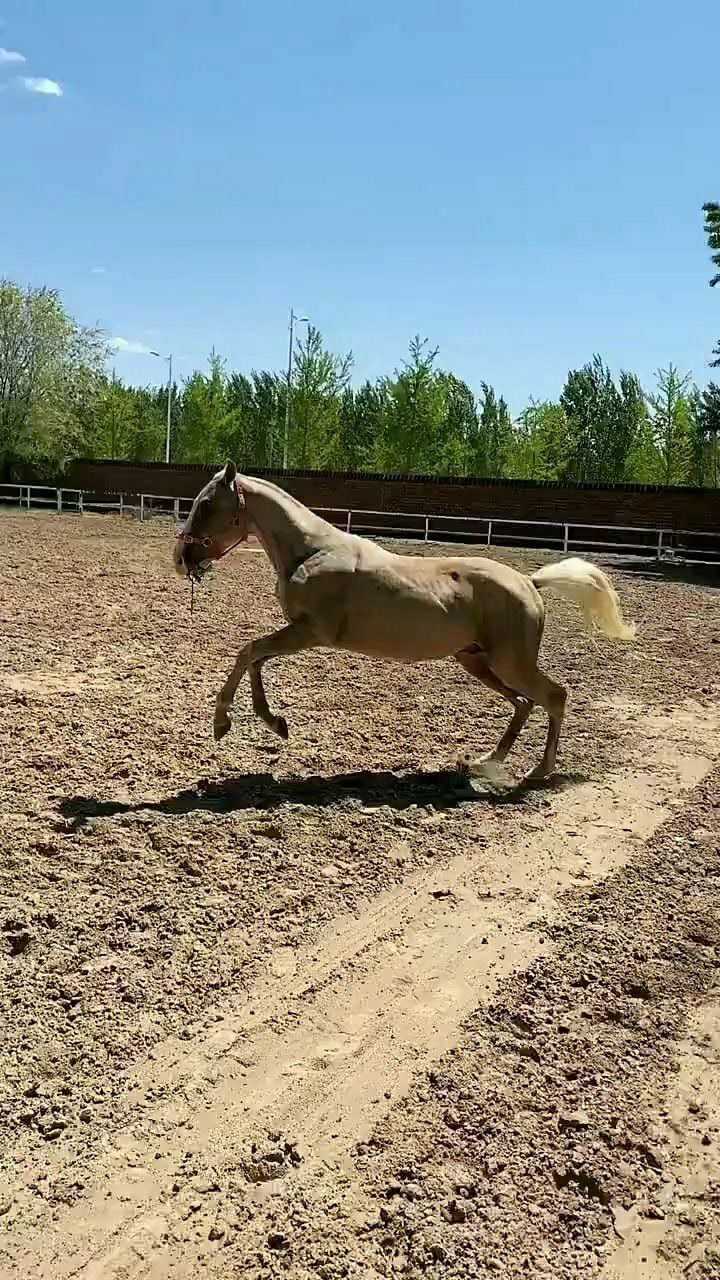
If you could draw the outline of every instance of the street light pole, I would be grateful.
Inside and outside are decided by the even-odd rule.
[[[173,358],[172,353],[166,356],[155,350],[151,350],[150,354],[158,358],[168,360],[167,406],[166,429],[165,458],[166,463],[170,462],[171,420],[172,396],[173,389],[172,368],[172,364]]]
[[[288,461],[289,439],[291,417],[292,374],[293,358],[294,326],[296,321],[303,323],[308,323],[308,317],[296,315],[291,306],[289,317],[289,339],[288,356],[287,379],[283,452],[283,472],[288,470]]]
[[[111,453],[113,458],[115,458],[116,444],[116,406],[115,402],[116,372],[115,367],[113,365],[112,374],[111,415]]]
[[[166,435],[166,452],[165,460],[168,465],[170,461],[171,431],[171,417],[173,386],[172,363],[172,352],[168,357],[168,370],[167,414]]]

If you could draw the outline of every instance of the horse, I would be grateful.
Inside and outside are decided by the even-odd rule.
[[[262,668],[268,660],[318,646],[408,664],[453,658],[469,673],[512,706],[511,720],[492,752],[476,761],[466,756],[461,766],[470,775],[487,778],[504,771],[504,762],[537,703],[549,717],[543,757],[525,781],[545,781],[554,774],[568,691],[537,666],[545,619],[545,606],[541,593],[549,589],[578,605],[590,630],[594,625],[609,638],[631,641],[636,629],[624,620],[617,592],[599,567],[575,557],[549,565],[527,576],[512,567],[481,556],[456,557],[398,554],[370,540],[336,529],[270,480],[243,475],[230,460],[198,494],[173,546],[175,571],[195,583],[218,560],[253,534],[261,542],[277,576],[276,594],[288,625],[245,644],[216,698],[213,729],[216,742],[231,729],[230,710],[242,676],[249,671],[253,711],[273,732],[287,741],[287,721],[270,710],[262,681]]]

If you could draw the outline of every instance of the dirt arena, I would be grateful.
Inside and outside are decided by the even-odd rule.
[[[559,777],[552,786],[500,795],[473,789],[453,767],[460,756],[489,748],[507,719],[506,707],[451,662],[408,669],[317,651],[266,667],[269,702],[290,721],[290,743],[283,747],[251,716],[248,685],[240,686],[233,732],[217,748],[210,737],[214,694],[243,642],[280,622],[270,568],[261,552],[240,550],[221,564],[189,613],[189,589],[171,573],[172,528],[118,519],[3,513],[0,517],[0,1276],[5,1280],[138,1280],[148,1278],[545,1277],[551,1280],[717,1280],[720,1275],[720,590],[644,567],[611,570],[639,639],[631,647],[585,636],[576,611],[550,596],[543,665],[572,689]],[[538,758],[546,726],[537,710],[510,761],[519,776]],[[497,553],[529,572],[542,555]]]

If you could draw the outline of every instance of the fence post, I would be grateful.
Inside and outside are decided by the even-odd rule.
[[[57,512],[62,514],[62,489],[58,488],[56,492],[57,506]]]
[[[348,510],[346,526],[346,532],[349,534],[351,531],[352,511]]]
[[[140,498],[140,520],[144,522],[144,499],[145,495],[141,493]]]
[[[659,529],[658,534],[658,539],[656,557],[658,561],[662,559],[663,545],[663,531]]]
[[[30,510],[31,503],[30,494],[31,487],[28,483],[26,490],[26,506],[27,510]]]
[[[79,489],[78,494],[78,509],[80,514],[84,514],[83,495],[83,491]]]
[[[427,543],[429,539],[429,516],[425,515],[425,524],[424,541]]]
[[[567,523],[564,526],[564,535],[563,550],[566,554],[568,550],[569,538],[569,527]]]
[[[119,512],[122,516],[124,509],[124,496],[121,492],[119,495]]]
[[[174,517],[176,522],[179,523],[180,521],[180,502],[179,498],[175,498],[174,503]]]
[[[493,523],[491,519],[488,522],[487,541],[487,545],[490,546],[491,544]]]

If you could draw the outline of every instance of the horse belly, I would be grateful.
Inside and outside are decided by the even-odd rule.
[[[475,627],[471,611],[459,601],[447,607],[434,600],[421,598],[401,599],[389,592],[379,599],[353,602],[348,606],[341,635],[337,638],[337,647],[373,657],[408,663],[440,659],[450,656],[475,640]]]

